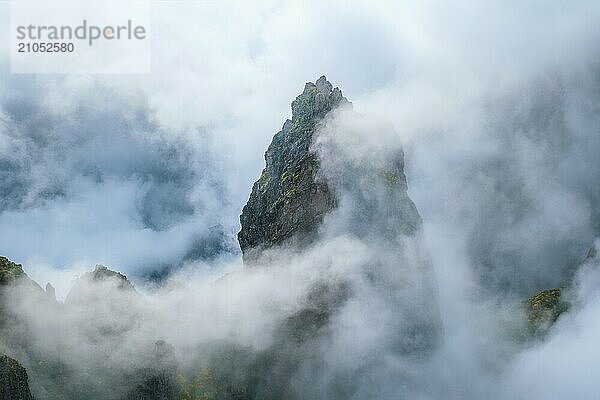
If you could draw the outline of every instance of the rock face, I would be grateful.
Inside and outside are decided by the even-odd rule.
[[[17,279],[24,277],[25,275],[21,264],[14,263],[4,256],[0,256],[0,284],[6,284]]]
[[[402,149],[398,148],[391,156],[383,157],[376,152],[365,160],[350,159],[343,144],[335,143],[327,139],[320,142],[319,129],[332,120],[333,111],[345,111],[353,118],[360,120],[361,115],[352,111],[352,104],[323,76],[314,83],[306,83],[303,91],[292,103],[292,118],[284,123],[282,129],[274,137],[265,154],[266,165],[260,177],[254,184],[248,201],[240,217],[241,229],[237,237],[246,263],[251,262],[264,250],[274,246],[285,244],[302,246],[313,241],[325,216],[339,206],[342,192],[350,197],[354,211],[343,229],[360,237],[367,231],[364,227],[373,228],[378,236],[414,235],[421,227],[421,219],[414,204],[408,196]]]
[[[28,382],[28,376],[24,367],[16,360],[5,355],[0,355],[0,399],[23,400],[33,400],[34,398],[31,393]],[[14,284],[21,280],[30,280],[23,270],[22,265],[12,262],[7,257],[0,256],[0,289],[0,300],[2,304],[0,307],[0,329],[4,329],[6,325],[14,325],[13,316],[7,314],[4,308],[4,292]],[[32,280],[31,287],[37,286]]]
[[[285,318],[275,333],[272,346],[260,353],[245,369],[247,374],[241,385],[250,398],[270,399],[323,398],[317,390],[311,391],[311,384],[320,379],[318,370],[326,361],[326,350],[320,347],[324,343],[337,341],[336,317],[345,318],[349,302],[366,307],[364,313],[376,315],[380,309],[371,304],[384,305],[394,311],[384,323],[390,328],[384,339],[394,355],[407,360],[420,360],[430,354],[438,342],[441,330],[435,290],[430,279],[428,258],[421,252],[419,232],[422,220],[407,192],[403,152],[391,125],[380,119],[354,112],[351,103],[323,76],[314,83],[307,83],[303,91],[292,103],[292,117],[274,137],[265,154],[266,165],[259,179],[254,183],[248,202],[243,209],[238,237],[246,265],[254,265],[264,251],[273,247],[312,251],[309,245],[321,238],[320,245],[332,247],[349,240],[366,251],[357,263],[323,257],[322,272],[334,263],[347,273],[318,279],[304,295],[300,309]],[[366,354],[350,367],[336,371],[336,378],[327,383],[335,398],[352,398],[361,378],[352,371],[360,371],[368,362],[385,363],[385,359],[373,354]],[[233,371],[224,381],[236,380]],[[363,332],[347,333],[359,337]]]
[[[10,332],[23,330],[24,326],[17,316],[5,306],[6,299],[13,294],[11,290],[19,283],[23,283],[28,290],[26,295],[43,296],[43,291],[35,282],[31,280],[23,270],[22,265],[11,261],[7,257],[0,256],[0,337],[5,345],[13,341],[13,337],[7,333]],[[24,367],[17,361],[5,355],[0,355],[0,399],[28,400],[33,399],[30,390],[28,382],[28,376]],[[8,332],[4,331],[8,328]]]
[[[332,210],[336,204],[335,196],[326,183],[317,181],[316,177],[319,167],[318,157],[311,151],[316,125],[329,112],[337,107],[351,105],[339,89],[335,87],[323,76],[314,83],[306,83],[304,90],[292,103],[292,119],[285,122],[281,131],[275,135],[265,154],[266,165],[259,179],[254,183],[248,203],[244,207],[240,218],[241,228],[238,238],[245,260],[249,260],[261,250],[294,238],[304,242],[309,241],[326,213]]]
[[[572,291],[574,284],[573,280],[575,273],[587,264],[595,264],[599,263],[597,246],[594,243],[589,249],[583,259],[578,264],[573,267],[573,275],[565,285],[564,287],[544,290],[539,292],[525,302],[525,309],[527,321],[527,333],[534,338],[543,338],[548,332],[552,326],[561,315],[569,311],[571,305],[570,300],[573,296]]]
[[[529,332],[536,336],[544,335],[550,327],[558,318],[563,312],[567,311],[569,307],[569,303],[562,298],[562,290],[558,288],[541,291],[527,301],[528,312],[527,315]]]
[[[28,376],[25,368],[20,365],[19,362],[5,355],[0,355],[0,399],[13,400],[33,400],[34,398],[30,391],[28,383]]]
[[[28,275],[24,271],[22,265],[14,262],[3,256],[0,256],[0,287],[6,287],[18,283],[24,284],[24,286],[33,291],[33,293],[39,294],[43,292],[42,288],[37,283],[30,279]]]
[[[0,256],[0,292],[7,288],[11,287],[17,284],[21,284],[25,288],[30,291],[30,293],[36,296],[44,293],[43,289],[24,272],[22,265],[14,262],[3,256]]]

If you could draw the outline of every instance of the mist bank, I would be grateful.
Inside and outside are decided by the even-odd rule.
[[[534,294],[540,282],[526,279],[528,269],[520,271],[523,280],[506,287],[486,280],[475,255],[460,240],[470,239],[468,225],[449,235],[438,219],[422,220],[408,194],[402,145],[392,125],[380,117],[358,113],[351,108],[328,102],[334,91],[326,80],[309,83],[293,103],[292,119],[285,123],[265,155],[267,166],[253,188],[248,204],[256,204],[252,216],[268,215],[265,220],[242,218],[242,231],[268,233],[246,242],[261,251],[243,268],[239,260],[188,261],[185,267],[166,276],[163,286],[134,287],[125,276],[101,266],[80,276],[63,302],[55,300],[52,287],[44,289],[24,276],[19,285],[7,287],[3,294],[9,323],[3,326],[3,351],[18,359],[28,370],[33,393],[44,398],[78,398],[86,394],[99,398],[126,398],[141,393],[180,393],[213,394],[218,398],[281,398],[387,398],[391,396],[430,398],[445,396],[498,399],[547,395],[546,380],[539,380],[533,388],[528,382],[538,373],[531,363],[538,357],[561,357],[555,343],[573,337],[571,321],[584,321],[583,333],[594,323],[585,316],[594,308],[595,289],[586,282],[594,278],[598,258],[592,250],[573,265],[555,263],[563,274],[552,277],[566,286],[560,296],[567,306],[554,313],[552,303],[533,314],[515,288],[525,287]],[[332,195],[325,211],[308,206],[320,189]],[[315,222],[298,231],[277,228],[308,219]],[[507,275],[504,268],[489,268],[487,274]],[[548,365],[548,374],[566,373],[558,367]],[[506,383],[498,391],[497,381]],[[592,383],[580,378],[587,388]]]

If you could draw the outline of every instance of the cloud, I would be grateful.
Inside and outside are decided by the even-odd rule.
[[[314,390],[316,396],[327,392],[330,382],[345,383],[360,375],[351,387],[356,398],[390,398],[402,392],[413,398],[539,398],[590,397],[595,387],[589,375],[594,372],[595,294],[588,286],[578,287],[581,304],[560,320],[549,339],[533,348],[524,348],[511,337],[519,327],[519,301],[541,289],[564,285],[600,229],[599,154],[598,5],[592,1],[529,3],[515,2],[435,1],[326,4],[276,1],[257,4],[157,3],[153,6],[153,74],[137,76],[19,76],[8,73],[9,53],[1,53],[0,164],[0,237],[5,255],[25,264],[27,272],[40,281],[53,281],[64,298],[75,276],[99,261],[138,276],[166,265],[187,264],[174,289],[147,296],[140,306],[151,314],[123,345],[135,352],[144,346],[137,340],[166,338],[180,354],[226,338],[259,351],[272,346],[272,336],[285,317],[296,311],[316,279],[349,279],[361,295],[349,302],[331,323],[332,336],[318,344],[327,358]],[[289,104],[306,82],[324,74],[343,91],[359,112],[381,115],[390,122],[373,131],[370,117],[337,120],[352,136],[333,143],[350,162],[361,162],[404,147],[408,190],[423,219],[423,239],[431,260],[444,328],[441,345],[430,359],[416,362],[392,351],[391,331],[414,298],[386,297],[356,271],[361,261],[397,257],[390,249],[346,237],[330,238],[305,257],[290,256],[290,263],[241,272],[214,282],[223,273],[242,269],[231,241],[238,227],[237,217],[263,165],[262,155],[271,138],[290,113]],[[186,256],[202,253],[215,225],[227,244],[215,246],[227,256],[198,263]],[[81,346],[68,355],[75,361],[91,344],[80,333],[85,316],[74,314],[67,322]],[[61,332],[45,319],[34,339],[47,352],[56,342],[42,340],[42,334]],[[8,40],[8,5],[1,4],[0,39]],[[182,361],[190,367],[203,352],[193,351]],[[331,223],[351,223],[352,209]],[[594,271],[586,270],[577,279],[595,279]],[[31,306],[29,317],[35,321],[38,310]],[[379,273],[394,277],[391,267]]]
[[[200,235],[217,226],[232,237],[235,229],[235,217],[224,215],[230,206],[227,190],[220,174],[220,163],[211,156],[211,136],[198,127],[193,145],[178,132],[167,132],[157,124],[143,96],[123,93],[92,83],[65,94],[72,97],[58,109],[54,107],[55,88],[49,88],[35,79],[22,80],[14,79],[8,86],[3,99],[4,141],[2,180],[4,191],[2,213],[0,217],[7,254],[15,259],[26,261],[38,260],[56,266],[67,266],[85,261],[118,264],[128,273],[180,261]]]

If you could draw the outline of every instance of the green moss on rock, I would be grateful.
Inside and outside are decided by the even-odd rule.
[[[527,312],[528,328],[529,332],[535,335],[542,335],[546,333],[553,323],[557,320],[560,315],[569,309],[569,303],[563,299],[563,290],[557,287],[553,289],[543,290],[527,300]]]
[[[271,183],[273,178],[267,174],[267,173],[264,169],[257,183],[259,191],[264,194],[268,189],[270,184]]]
[[[8,283],[25,276],[23,269],[21,264],[14,263],[4,256],[0,256],[0,284],[4,284]]]
[[[292,103],[292,119],[285,122],[281,131],[275,135],[265,154],[266,165],[259,179],[255,182],[248,202],[244,208],[240,220],[242,229],[237,236],[246,261],[254,257],[248,254],[251,250],[255,255],[261,250],[284,242],[290,239],[306,241],[310,241],[325,214],[332,210],[336,203],[334,195],[329,187],[316,179],[319,163],[316,156],[311,150],[316,125],[329,112],[340,105],[349,104],[338,88],[334,88],[323,76],[314,83],[310,82],[306,84],[303,92]]]
[[[4,355],[0,355],[0,399],[13,400],[33,400],[34,398],[30,391],[28,383],[28,376],[24,367],[16,360]]]
[[[395,185],[400,181],[400,177],[396,173],[392,171],[385,170],[381,172],[386,181],[389,185]]]

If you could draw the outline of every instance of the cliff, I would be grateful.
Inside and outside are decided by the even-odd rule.
[[[34,398],[30,391],[28,383],[28,376],[24,367],[19,364],[19,362],[5,355],[0,355],[0,398],[8,400],[33,400]]]
[[[246,262],[253,261],[263,250],[280,245],[304,246],[314,241],[325,216],[338,207],[343,193],[349,193],[354,203],[352,226],[347,226],[348,230],[360,234],[362,225],[371,226],[378,224],[377,233],[414,235],[421,225],[421,219],[414,204],[407,193],[403,154],[400,147],[390,158],[369,159],[366,163],[345,162],[344,148],[327,148],[336,160],[322,160],[316,149],[319,131],[331,119],[334,111],[344,110],[354,117],[361,115],[352,111],[352,105],[342,94],[341,90],[333,86],[323,75],[315,83],[307,82],[303,91],[291,104],[292,118],[285,121],[282,128],[273,138],[265,154],[265,166],[258,180],[254,183],[248,202],[244,207],[240,218],[241,226],[238,239]],[[328,163],[328,171],[324,171],[323,162]],[[377,197],[377,193],[383,193],[383,197]]]
[[[292,116],[275,135],[265,153],[265,167],[255,184],[240,217],[241,227],[238,237],[246,266],[256,266],[267,249],[290,249],[308,255],[317,241],[321,244],[333,243],[337,240],[351,240],[369,249],[360,265],[339,265],[349,273],[318,281],[305,294],[300,309],[285,318],[275,333],[274,343],[245,368],[247,375],[241,385],[251,398],[293,398],[300,395],[292,390],[301,378],[303,387],[318,377],[318,372],[303,375],[299,371],[311,364],[318,371],[318,362],[323,356],[316,349],[321,341],[333,340],[330,324],[350,302],[371,304],[373,297],[397,311],[385,322],[393,327],[390,342],[395,352],[418,359],[429,355],[438,342],[441,326],[434,287],[430,278],[428,257],[420,250],[421,217],[409,196],[404,169],[404,155],[393,126],[380,118],[357,113],[341,91],[322,76],[315,83],[307,82],[303,91],[291,104]],[[332,389],[341,393],[341,398],[349,397],[355,388],[350,385],[342,386],[332,383]],[[352,280],[353,273],[365,278],[364,287]],[[323,260],[323,270],[341,260]],[[355,379],[340,372],[339,381]],[[230,382],[236,376],[229,376],[224,379]],[[372,147],[385,146],[383,151]]]
[[[329,112],[337,107],[351,105],[339,89],[335,87],[323,76],[314,83],[306,83],[304,90],[292,103],[292,118],[285,121],[281,130],[274,137],[265,154],[266,165],[260,177],[253,185],[249,200],[244,207],[240,218],[241,226],[238,238],[245,260],[252,258],[251,254],[293,238],[303,242],[310,241],[324,216],[335,207],[336,201],[331,189],[326,183],[317,181],[316,177],[319,167],[319,160],[311,148],[317,124]]]
[[[0,355],[0,399],[23,400],[33,400],[28,383],[28,375],[24,367],[16,360],[5,355]],[[21,264],[15,263],[0,255],[0,331],[12,327],[18,323],[12,313],[5,309],[6,296],[10,296],[10,288],[14,285],[23,282],[29,287],[41,290],[24,272]],[[2,335],[2,343],[6,338]]]

